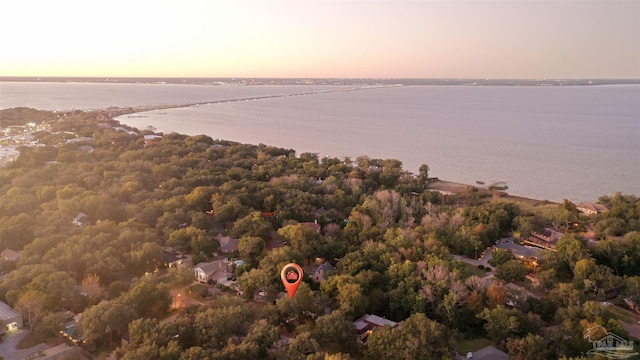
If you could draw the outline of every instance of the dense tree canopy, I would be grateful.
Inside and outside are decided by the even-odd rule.
[[[636,196],[618,195],[599,199],[610,211],[589,217],[578,212],[575,204],[514,200],[473,186],[453,196],[431,191],[430,167],[423,165],[415,176],[404,170],[399,160],[363,157],[339,159],[263,145],[240,144],[199,135],[161,134],[151,142],[141,136],[152,132],[126,128],[99,112],[51,113],[20,109],[0,112],[0,126],[33,122],[49,126],[35,135],[44,146],[20,148],[20,157],[0,170],[0,246],[21,253],[18,262],[1,261],[0,298],[21,311],[34,331],[54,335],[66,310],[82,314],[79,324],[85,340],[99,347],[116,348],[117,359],[237,359],[256,358],[325,359],[375,358],[436,359],[454,358],[458,341],[484,337],[515,358],[578,356],[591,347],[581,333],[596,323],[623,337],[629,335],[603,301],[625,306],[624,298],[640,303],[640,202]],[[177,292],[191,289],[192,271],[164,270],[163,246],[172,247],[205,262],[218,252],[222,236],[239,239],[238,253],[224,255],[245,261],[236,271],[238,293],[222,286],[213,301],[200,299],[178,311],[171,308]],[[505,250],[492,253],[494,271],[486,272],[453,256],[474,257],[477,251],[493,251],[496,240],[512,235],[524,239],[548,226],[566,234],[533,267]],[[279,269],[290,261],[303,265],[308,276],[325,260],[337,269],[319,285],[306,277],[293,300],[283,295]],[[357,341],[353,321],[368,312],[399,322],[400,326],[373,329],[364,347]],[[520,287],[534,293],[534,297],[512,292]],[[175,320],[159,322],[172,311],[178,312]],[[526,275],[534,276],[541,284],[536,289]],[[584,238],[592,223],[595,239]],[[129,344],[120,346],[121,337],[129,336]]]

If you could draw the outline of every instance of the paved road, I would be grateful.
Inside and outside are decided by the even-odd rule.
[[[640,339],[640,324],[634,324],[624,323],[623,321],[623,326],[630,336],[636,338],[636,339]]]
[[[488,262],[492,257],[493,251],[493,246],[483,250],[478,249],[478,253],[482,255],[478,260],[459,255],[453,255],[454,258],[475,266],[480,265],[493,268]],[[481,253],[479,252],[484,251]]]
[[[21,328],[20,330],[7,333],[2,338],[3,341],[0,345],[0,355],[5,360],[22,360],[30,356],[50,348],[45,344],[40,344],[28,349],[17,349],[16,346],[22,339],[28,335],[29,331]]]

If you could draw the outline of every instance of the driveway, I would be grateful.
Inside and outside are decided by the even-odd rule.
[[[16,348],[19,342],[29,334],[29,331],[24,329],[18,329],[20,330],[10,332],[2,336],[3,341],[0,345],[0,355],[5,360],[22,360],[30,356],[49,349],[49,346],[45,344],[39,344],[28,349],[18,349]]]
[[[458,255],[453,255],[454,258],[475,266],[482,265],[486,267],[494,268],[487,262],[492,258],[493,252],[494,247],[490,247],[482,250],[478,249],[478,252],[483,251],[480,253],[481,257],[476,260],[464,256]]]
[[[623,326],[625,330],[629,333],[630,336],[635,338],[636,339],[640,339],[640,324],[636,324],[624,323],[623,321]]]

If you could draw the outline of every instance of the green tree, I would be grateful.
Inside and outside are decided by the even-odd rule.
[[[179,250],[187,252],[192,251],[197,254],[199,253],[210,254],[217,249],[219,245],[212,235],[204,230],[190,226],[173,231],[169,236],[167,243],[167,245],[174,246]]]
[[[26,321],[28,322],[30,330],[34,330],[37,326],[42,318],[45,314],[44,308],[45,296],[44,294],[36,290],[28,290],[21,295],[15,305],[16,309],[26,316]]]
[[[248,265],[252,267],[256,267],[259,261],[265,253],[265,242],[262,238],[258,237],[246,236],[242,236],[238,246],[238,250],[241,257]]]
[[[256,211],[238,220],[234,223],[231,233],[232,237],[240,238],[244,236],[252,236],[259,237],[265,240],[269,240],[272,227],[265,219],[263,215],[260,212]]]
[[[497,266],[495,276],[507,282],[516,282],[523,281],[526,277],[529,271],[525,265],[521,262],[517,260],[510,260]]]
[[[451,336],[446,327],[434,321],[429,319],[423,313],[416,313],[400,323],[398,327],[392,328],[388,326],[376,329],[369,336],[367,342],[367,346],[364,353],[366,359],[399,359],[403,360],[418,359],[454,359],[454,344]]]
[[[319,344],[313,338],[309,331],[302,332],[292,339],[290,341],[284,350],[282,359],[283,358],[294,360],[306,360],[307,356],[317,352],[319,348]]]
[[[418,180],[419,180],[421,186],[424,186],[425,189],[429,181],[429,173],[430,167],[426,164],[422,164],[419,168]]]
[[[550,353],[549,348],[545,342],[544,338],[540,335],[529,333],[523,338],[511,338],[507,340],[506,345],[509,355],[515,360],[544,360],[550,358],[552,354]]]
[[[279,338],[279,330],[276,326],[271,325],[264,319],[260,319],[252,325],[244,341],[245,342],[254,344],[257,348],[257,355],[261,358],[266,357],[269,349],[274,345]]]
[[[12,217],[4,217],[0,218],[0,244],[7,248],[18,251],[22,250],[27,245],[33,241],[35,237],[36,219],[32,216],[26,213],[22,213]]]
[[[353,353],[357,348],[355,328],[352,322],[347,319],[340,311],[334,311],[329,314],[318,317],[315,322],[315,327],[312,332],[313,338],[324,348],[330,347],[341,352],[349,353]]]
[[[509,338],[517,335],[520,330],[520,323],[516,311],[507,309],[503,305],[499,305],[493,309],[486,309],[477,316],[486,321],[484,328],[488,337],[497,343],[505,341]]]
[[[127,331],[129,323],[134,320],[137,316],[134,310],[130,307],[124,304],[114,301],[106,303],[102,303],[88,308],[83,314],[79,321],[79,326],[85,340],[90,343],[107,345],[112,347],[119,342],[122,337]]]
[[[120,297],[118,301],[128,305],[139,315],[159,318],[167,313],[171,304],[171,297],[167,285],[160,283],[151,275],[147,275],[140,279],[132,285],[131,289]]]
[[[515,260],[515,256],[509,251],[502,249],[495,249],[497,250],[493,251],[492,258],[488,261],[490,265],[496,267],[509,261]]]
[[[219,308],[210,308],[196,314],[194,321],[194,325],[196,329],[197,343],[215,350],[221,350],[226,346],[228,339],[234,339],[239,340],[241,337],[246,335],[254,318],[253,309],[236,305]]]
[[[321,235],[315,230],[303,224],[295,224],[293,225],[288,225],[282,228],[278,229],[277,233],[281,237],[286,240],[293,250],[300,253],[307,258],[310,258],[318,254],[318,245],[321,240]]]
[[[343,283],[338,285],[338,293],[336,299],[339,304],[339,309],[347,316],[354,318],[364,315],[366,309],[368,304],[368,299],[364,293],[363,295],[363,290],[360,284],[356,283]]]

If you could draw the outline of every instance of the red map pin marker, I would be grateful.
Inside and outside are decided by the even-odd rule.
[[[302,280],[303,275],[303,271],[301,267],[294,263],[289,263],[282,268],[281,274],[281,278],[287,292],[290,298],[293,298]]]

